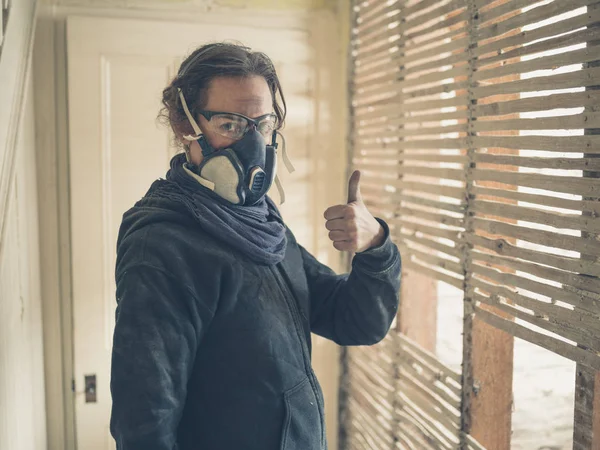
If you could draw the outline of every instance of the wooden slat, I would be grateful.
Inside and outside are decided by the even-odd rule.
[[[579,237],[566,235],[544,230],[535,229],[486,219],[474,218],[474,224],[475,228],[490,234],[503,236],[526,241],[552,248],[558,248],[568,250],[578,251],[584,254],[590,254],[592,255],[600,253],[600,242],[588,239],[582,239]]]
[[[464,205],[445,202],[440,200],[433,200],[426,198],[416,196],[412,196],[405,193],[401,193],[403,194],[398,198],[403,204],[413,204],[436,209],[443,211],[451,212],[459,214],[464,214]]]
[[[579,129],[600,126],[600,114],[588,113],[583,114],[565,115],[554,117],[548,117],[527,119],[491,120],[487,120],[477,121],[472,127],[473,131],[490,131],[513,130],[538,130],[561,129]]]
[[[556,306],[554,311],[550,308],[546,308],[543,314],[548,315],[548,319],[540,316],[542,309],[538,304],[531,314],[515,306],[533,305],[535,301],[527,302],[523,301],[526,297],[507,293],[505,298],[512,302],[501,302],[498,298],[493,296],[498,292],[502,292],[502,288],[489,287],[489,285],[485,288],[493,297],[487,297],[476,293],[472,294],[474,299],[491,306],[511,316],[528,322],[538,327],[542,328],[559,335],[565,338],[583,345],[597,352],[600,348],[597,336],[586,332],[581,328],[583,324],[578,325],[567,320],[568,318],[567,310],[561,311]],[[522,300],[512,305],[513,300]]]
[[[446,94],[468,88],[468,81],[456,81],[456,79],[454,83],[449,83],[443,84],[429,88],[421,88],[413,90],[408,90],[403,93],[403,97],[407,100],[412,100],[417,101],[423,97],[430,97],[435,95]],[[431,98],[427,98],[428,101]]]
[[[476,441],[472,436],[468,435],[466,435],[466,439],[467,447],[468,450],[486,450],[483,446]]]
[[[486,86],[473,87],[473,94],[479,99],[495,95],[508,94],[512,94],[524,92],[565,89],[582,87],[595,85],[600,75],[600,68],[592,68],[590,69],[583,69],[578,71],[553,75],[537,76],[537,77],[502,83],[497,83]]]
[[[544,70],[553,69],[557,67],[588,62],[596,60],[600,55],[600,46],[593,46],[561,53],[550,56],[539,57],[531,60],[523,61],[509,64],[505,64],[500,67],[496,67],[485,70],[481,70],[476,72],[473,78],[476,82],[484,80],[492,79],[514,74],[521,74],[537,70]]]
[[[404,48],[411,50],[428,47],[433,44],[437,44],[443,42],[448,42],[463,37],[467,30],[467,25],[468,15],[466,11],[463,11],[445,20],[434,25],[421,30],[411,30],[411,34],[404,33],[401,42]]]
[[[563,256],[559,256],[539,251],[518,247],[510,243],[504,239],[492,239],[485,237],[472,234],[466,235],[466,241],[471,244],[494,251],[499,255],[504,255],[513,258],[518,258],[529,261],[568,271],[585,275],[600,276],[600,264],[590,261],[583,260],[579,258],[572,258]]]
[[[600,171],[600,160],[597,158],[556,158],[534,157],[524,157],[508,155],[500,155],[484,153],[479,153],[474,156],[475,163],[476,162],[509,166],[545,169],[570,170],[577,170]]]
[[[401,17],[400,10],[397,3],[388,6],[384,14],[378,14],[378,16],[371,21],[364,24],[361,24],[353,30],[353,41],[357,47],[365,47],[370,45],[371,43],[385,40],[383,32],[387,31],[391,24],[397,23]]]
[[[428,177],[430,178],[445,179],[459,181],[464,181],[464,171],[459,169],[434,167],[411,166],[400,164],[395,166],[387,165],[377,165],[373,164],[363,166],[365,173],[374,172],[381,174],[383,176],[396,176],[400,174],[404,175]]]
[[[426,21],[449,14],[458,9],[463,9],[465,4],[459,1],[448,2],[441,0],[421,0],[417,2],[407,2],[408,4],[403,8],[403,12],[406,18],[407,23],[412,23],[417,19],[421,20],[426,17]]]
[[[547,195],[531,194],[514,190],[497,189],[475,186],[471,192],[475,197],[479,196],[498,197],[523,202],[576,211],[585,211],[589,212],[593,215],[600,215],[600,204],[597,202],[562,198],[551,196],[551,192]]]
[[[406,257],[405,259],[415,261],[415,257],[418,260],[431,266],[435,266],[446,271],[454,273],[458,275],[462,275],[462,266],[457,262],[444,258],[432,255],[418,250],[409,246],[401,245],[401,249]]]
[[[356,63],[365,66],[375,63],[380,60],[388,58],[398,52],[401,42],[397,40],[393,41],[395,42],[390,42],[388,47],[384,46],[379,49],[364,53],[359,55],[357,51],[354,59]],[[355,45],[353,48],[356,49]]]
[[[376,54],[378,51],[387,50],[391,42],[396,41],[400,38],[400,35],[398,29],[390,29],[385,27],[383,32],[376,37],[366,42],[359,42],[359,45],[355,45],[356,57],[359,58],[363,57],[365,54],[369,55]]]
[[[357,35],[355,39],[356,47],[360,49],[369,50],[376,48],[381,48],[387,46],[391,41],[390,37],[395,36],[398,40],[401,36],[401,30],[398,26],[401,16],[399,9],[395,14],[387,17],[379,24],[373,27],[370,32]]]
[[[564,357],[583,364],[596,370],[600,370],[600,357],[597,355],[562,341],[556,338],[539,333],[509,320],[500,317],[494,314],[475,306],[476,316],[490,325],[514,336],[545,348],[558,354]]]
[[[478,41],[489,39],[498,36],[500,36],[512,30],[518,29],[524,26],[542,21],[558,15],[565,12],[571,11],[583,6],[594,4],[597,0],[560,0],[520,13],[500,22],[493,23],[486,27],[476,29],[474,38]],[[502,14],[501,10],[495,8],[481,14],[478,19],[479,23],[483,23],[497,17]],[[516,1],[509,2],[518,9],[524,6],[522,2]]]
[[[444,108],[460,106],[466,105],[466,96],[462,95],[458,95],[454,97],[443,99],[423,100],[415,102],[406,102],[399,103],[399,98],[394,99],[381,105],[365,106],[356,108],[355,113],[355,117],[360,118],[370,118],[383,116],[390,117],[394,117],[394,114],[401,115],[399,114],[412,113],[428,110],[434,110]]]
[[[460,396],[452,395],[443,383],[437,381],[438,374],[433,375],[429,374],[422,368],[423,366],[414,364],[404,353],[400,362],[400,378],[404,375],[415,377],[424,381],[432,391],[444,401],[453,410],[457,417],[460,409]]]
[[[390,384],[390,380],[394,373],[395,367],[392,359],[392,355],[389,355],[387,349],[383,349],[380,351],[373,351],[373,347],[369,347],[368,351],[354,351],[349,354],[349,358],[364,362],[367,366],[365,367],[368,371],[368,365],[377,363],[377,367],[371,372],[374,377],[376,376],[380,378],[374,382],[381,383],[384,387]],[[360,369],[362,363],[358,362],[358,366]]]
[[[563,94],[558,94],[534,97],[502,102],[496,102],[487,104],[479,105],[474,108],[474,112],[477,117],[505,115],[523,112],[542,111],[560,108],[589,107],[591,108],[597,106],[600,99],[600,93],[592,91],[586,91]]]
[[[438,424],[442,426],[446,429],[452,431],[457,435],[460,428],[460,417],[452,416],[447,409],[440,407],[436,397],[430,391],[415,380],[407,376],[399,377],[399,390],[405,394],[409,398],[413,401],[418,403],[422,410],[426,411],[429,416]]]
[[[481,288],[493,296],[501,296],[511,301],[500,303],[499,299],[495,297],[484,299],[480,294],[469,292],[469,295],[473,295],[474,299],[495,307],[497,309],[508,313],[512,316],[517,317],[572,341],[582,344],[591,349],[597,352],[599,348],[597,336],[591,330],[587,331],[580,328],[585,324],[578,324],[574,321],[570,323],[569,319],[574,319],[578,314],[568,312],[568,309],[554,306],[554,308],[543,306],[543,302],[539,302],[529,299],[525,296],[517,294],[505,288],[485,283],[481,280],[473,281],[472,286]],[[532,309],[532,313],[527,313],[515,306],[520,306]],[[548,315],[548,319],[541,316]]]
[[[397,113],[392,116],[382,117],[377,117],[369,121],[362,119],[357,119],[356,125],[360,126],[362,132],[368,129],[375,130],[389,128],[396,128],[401,125],[408,124],[414,124],[428,122],[439,122],[445,120],[452,120],[467,119],[467,112],[464,108],[460,110],[444,112],[436,112],[428,114],[412,115],[406,115],[402,113]]]
[[[461,228],[465,226],[462,218],[460,218],[437,212],[424,211],[417,208],[412,208],[405,206],[403,206],[396,210],[397,212],[403,220],[408,217],[412,217],[432,222],[434,222],[434,224],[447,226],[457,228]]]
[[[415,342],[407,336],[400,334],[392,335],[393,340],[397,345],[401,345],[404,351],[412,351],[416,355],[418,355],[419,360],[442,373],[450,380],[455,382],[457,387],[460,387],[461,378],[460,374],[447,367],[437,359],[433,353],[421,347]]]
[[[370,70],[367,74],[360,76],[356,76],[353,81],[353,87],[358,90],[365,90],[386,84],[390,82],[395,82],[398,78],[398,71],[393,66],[389,67],[382,67],[388,70],[376,70],[378,71]]]
[[[394,148],[403,145],[404,139],[414,141],[426,138],[430,140],[435,139],[436,135],[447,133],[452,133],[466,130],[467,124],[461,124],[459,125],[450,125],[445,128],[429,126],[430,127],[416,127],[404,128],[398,127],[379,130],[367,130],[357,134],[356,138],[359,148]]]
[[[415,430],[418,430],[416,435],[422,437],[429,444],[426,448],[438,450],[448,450],[456,448],[450,440],[450,438],[440,429],[446,429],[434,418],[434,414],[430,413],[426,407],[424,408],[419,404],[419,400],[405,395],[399,395],[399,404],[404,415],[400,416],[405,420],[400,421],[401,426],[408,431],[412,426]]]
[[[457,288],[458,289],[462,289],[463,285],[463,280],[459,278],[452,276],[440,271],[435,270],[412,261],[408,260],[403,262],[403,265],[417,272],[432,278],[446,283]]]
[[[404,391],[407,395],[413,398],[418,397],[413,394],[418,394],[421,402],[430,405],[432,410],[436,411],[438,417],[441,417],[440,423],[447,429],[451,431],[458,431],[460,427],[460,414],[458,410],[445,402],[439,397],[435,391],[431,389],[431,385],[426,382],[419,377],[415,377],[411,374],[401,370],[398,379],[398,383],[402,386],[408,387]]]
[[[434,449],[447,450],[455,448],[451,443],[448,437],[443,434],[440,430],[442,419],[438,419],[441,415],[431,410],[425,402],[416,395],[409,395],[413,393],[404,393],[400,390],[398,396],[401,400],[399,402],[411,418],[419,423],[429,439],[431,443],[435,445]]]
[[[505,37],[497,39],[479,46],[473,50],[474,56],[481,57],[503,49],[529,47],[524,45],[537,40],[545,39],[575,30],[600,21],[600,15],[595,11],[588,12],[557,22],[549,24],[530,30],[508,35]]]
[[[426,356],[421,353],[426,350],[413,342],[410,346],[398,343],[398,354],[396,363],[400,364],[400,368],[404,370],[414,369],[415,373],[419,373],[424,377],[437,380],[443,385],[445,390],[449,393],[449,398],[454,399],[459,402],[461,393],[460,388],[460,375],[444,365],[433,355],[428,351]],[[408,339],[404,334],[400,334],[405,338]]]
[[[562,48],[573,45],[585,43],[590,39],[596,39],[600,38],[600,31],[596,28],[585,28],[575,32],[550,38],[543,41],[534,43],[526,46],[520,45],[512,50],[504,51],[499,55],[479,59],[476,66],[481,70],[487,66],[501,62],[505,62],[515,58],[520,58],[524,56],[534,55],[534,54]],[[495,70],[494,67],[489,70]],[[539,57],[536,61],[540,61]]]
[[[381,60],[389,60],[389,59],[397,56],[399,49],[398,41],[395,41],[387,47],[381,47],[380,49],[365,53],[361,55],[356,54],[354,58],[354,62],[357,66],[366,67],[371,65],[375,65],[381,62]],[[357,46],[352,46],[353,50],[355,50]]]
[[[355,395],[355,399],[360,400],[362,406],[370,411],[374,415],[378,415],[389,420],[391,420],[393,416],[393,411],[389,404],[386,400],[389,396],[382,396],[377,394],[375,385],[366,377],[366,373],[358,368],[353,363],[352,367],[353,369],[350,374],[350,383],[351,389],[354,385],[362,387],[360,390],[364,392],[362,396]],[[370,389],[363,389],[366,387]]]
[[[397,438],[398,440],[396,444],[396,448],[400,450],[409,450],[415,448],[421,448],[425,450],[431,448],[426,441],[424,437],[416,435],[412,431],[403,427],[398,431]]]
[[[393,410],[390,401],[393,393],[382,395],[378,394],[376,390],[377,386],[373,384],[371,380],[366,377],[366,373],[362,370],[352,365],[353,369],[349,377],[350,387],[369,387],[369,389],[364,389],[364,394],[359,397],[356,392],[354,396],[357,401],[374,416],[378,417],[383,422],[393,423]]]
[[[407,182],[400,180],[382,180],[381,177],[377,177],[366,175],[364,176],[366,183],[379,184],[377,185],[386,184],[395,187],[399,189],[432,194],[459,200],[463,200],[463,189],[455,187],[429,183]]]
[[[402,81],[399,74],[392,74],[386,75],[387,83],[375,83],[371,84],[365,83],[356,89],[355,97],[357,102],[373,96],[396,92],[429,84],[440,84],[445,80],[457,78],[466,76],[466,70],[463,66],[450,69],[437,71],[423,75],[417,76],[413,78],[406,78]],[[446,83],[447,87],[455,86],[452,90],[460,88],[458,83]]]
[[[553,151],[568,153],[581,153],[600,154],[600,136],[491,136],[487,137],[473,137],[473,143],[476,148],[485,148],[496,147],[519,150],[524,149],[534,150]],[[597,75],[600,77],[600,71]]]
[[[481,169],[477,169],[473,171],[473,180],[482,181],[491,181],[510,185],[527,187],[570,194],[581,195],[597,198],[600,198],[600,184],[593,180],[579,177],[569,176],[561,176],[531,173],[501,171]]]
[[[573,440],[574,448],[580,447],[596,449],[600,448],[600,398],[595,398],[600,396],[600,386],[597,382],[600,378],[600,372],[587,368],[581,364],[576,365],[575,406]],[[585,170],[582,176],[588,178],[600,178],[597,172]],[[588,13],[600,13],[600,4],[597,3],[587,8]],[[583,132],[587,135],[600,135],[600,129],[588,128]],[[586,230],[582,230],[581,237],[590,238],[598,238],[598,234],[590,233]],[[584,67],[600,67],[600,59],[584,65]],[[596,86],[591,86],[585,90],[589,92],[598,92],[600,85],[600,81]],[[600,21],[587,28],[595,30],[600,29]],[[589,39],[588,46],[598,45],[600,41]],[[582,256],[582,259],[592,261],[598,258],[591,256]],[[586,107],[584,111],[594,111],[595,107]],[[595,156],[584,153],[584,158]],[[584,197],[584,200],[596,200]],[[584,216],[590,213],[583,212]]]
[[[438,238],[447,239],[456,242],[459,240],[460,230],[443,229],[438,227],[414,222],[408,218],[394,218],[390,220],[391,224],[401,227],[407,230],[406,232],[411,234],[420,233]]]
[[[399,378],[400,382],[407,380],[407,382],[416,388],[423,391],[432,398],[433,402],[435,403],[450,416],[452,425],[459,428],[460,424],[460,398],[456,398],[448,394],[448,392],[436,385],[434,380],[426,379],[419,373],[401,364]]]
[[[409,48],[404,56],[398,56],[397,61],[399,65],[408,66],[407,71],[416,71],[445,65],[456,64],[467,61],[468,56],[464,49],[466,48],[467,38],[458,38],[444,44],[445,40],[440,40],[439,44],[423,50],[418,47],[411,53]],[[436,58],[428,62],[427,59]]]
[[[451,150],[455,150],[465,148],[466,144],[466,139],[462,138],[441,138],[439,139],[423,139],[405,140],[394,142],[390,142],[362,145],[357,145],[356,150],[357,152],[363,149],[369,149],[371,148],[381,150],[381,149],[412,150],[440,150],[444,149]],[[512,144],[511,140],[508,144]]]
[[[368,435],[373,440],[370,442],[381,442],[382,446],[381,448],[387,449],[392,445],[394,440],[393,435],[393,431],[390,426],[378,421],[378,416],[371,414],[363,409],[361,404],[352,396],[349,401],[349,407],[353,409],[353,414],[360,420],[356,422],[357,425],[363,433]],[[360,396],[360,392],[355,392],[356,397]]]
[[[458,27],[455,26],[462,23],[466,23],[468,16],[467,12],[465,11],[439,21],[433,25],[424,29],[419,29],[415,27],[411,30],[407,30],[404,35],[407,41],[419,42],[423,45],[430,40],[423,37],[433,34],[432,31],[443,29],[447,29],[452,30],[443,36],[433,35],[436,37],[430,37],[430,39],[441,39],[450,37],[461,32]]]
[[[372,20],[372,18],[378,16],[385,7],[387,3],[385,0],[373,0],[367,1],[363,0],[354,2],[354,8],[356,12],[355,26],[359,26],[364,21]]]
[[[591,311],[595,314],[600,315],[600,283],[594,278],[550,267],[499,255],[475,251],[471,254],[473,260],[486,262],[489,267],[497,267],[501,266],[510,272],[520,271],[541,278],[577,288],[577,293],[536,282],[528,278],[524,278],[519,275],[506,274],[514,279],[521,280],[523,284],[516,283],[511,285],[522,288],[554,298]],[[479,276],[487,272],[490,279],[497,278],[487,270],[474,274]],[[503,278],[501,282],[508,284],[509,280]],[[539,285],[546,290],[536,289]]]
[[[376,9],[368,14],[365,14],[364,10],[359,9],[358,14],[360,20],[355,26],[353,32],[353,36],[359,36],[370,33],[374,29],[378,28],[383,23],[388,20],[388,16],[396,11],[399,11],[400,6],[400,2],[394,2],[390,3],[386,1],[379,1]]]
[[[538,209],[490,201],[482,201],[474,200],[471,211],[481,214],[518,220],[542,224],[558,228],[578,230],[586,230],[592,232],[600,232],[600,218],[587,215],[582,215],[578,213],[570,214],[566,214],[548,211],[547,209]]]
[[[375,392],[385,398],[387,394],[393,391],[393,384],[392,379],[394,375],[395,367],[391,366],[389,371],[384,370],[377,358],[366,358],[364,354],[363,355],[349,354],[349,361],[353,363],[355,368],[359,371],[363,371],[365,376],[378,392]]]
[[[349,81],[355,84],[359,77],[364,74],[371,73],[377,73],[393,71],[397,70],[399,66],[398,65],[396,60],[397,56],[392,53],[388,53],[381,56],[381,58],[372,61],[367,64],[358,62],[358,60],[355,64],[354,75],[352,80]]]
[[[467,162],[466,156],[458,154],[422,153],[417,153],[405,151],[400,153],[396,150],[382,149],[376,150],[365,150],[360,152],[360,156],[353,157],[353,163],[357,166],[367,166],[371,164],[378,164],[387,163],[390,165],[396,165],[400,162],[424,163],[441,163],[464,164]],[[593,166],[590,164],[585,166],[588,167]]]
[[[406,245],[415,244],[419,245],[455,258],[460,258],[463,256],[464,252],[457,247],[452,247],[440,242],[424,237],[417,237],[413,235],[404,234],[401,232],[396,231],[391,235],[395,239],[402,240]]]

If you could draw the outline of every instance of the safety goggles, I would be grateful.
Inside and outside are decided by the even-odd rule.
[[[271,139],[274,131],[277,129],[278,121],[277,116],[271,113],[252,119],[240,114],[227,112],[222,112],[203,110],[198,113],[205,117],[211,130],[220,135],[233,140],[240,140],[250,129],[254,128],[267,140]]]

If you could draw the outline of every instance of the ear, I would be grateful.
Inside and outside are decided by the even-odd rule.
[[[186,137],[192,138],[196,135],[195,131],[187,121],[183,121],[183,122],[173,127],[173,131],[175,135],[177,141],[182,145],[188,145],[195,141]]]
[[[186,154],[188,161],[195,165],[199,165],[204,158],[202,150],[198,142],[196,141],[190,141],[192,142],[186,140],[186,145],[188,149],[186,152]]]

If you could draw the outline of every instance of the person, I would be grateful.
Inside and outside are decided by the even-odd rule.
[[[323,394],[311,365],[311,332],[345,346],[374,344],[385,337],[397,312],[400,277],[400,256],[384,221],[373,218],[361,200],[358,171],[350,179],[349,203],[330,207],[325,213],[325,225],[336,250],[354,252],[350,274],[337,275],[297,243],[267,192],[275,180],[278,140],[287,107],[278,77],[269,57],[238,44],[217,43],[200,46],[181,65],[175,79],[164,89],[162,114],[186,150],[172,158],[166,179],[155,180],[143,198],[124,214],[117,241],[116,282],[117,309],[112,352],[111,391],[113,401],[110,429],[119,450],[309,450],[326,449]]]

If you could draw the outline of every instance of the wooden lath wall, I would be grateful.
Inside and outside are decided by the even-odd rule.
[[[574,449],[600,448],[600,436],[592,431],[600,424],[595,382],[600,365],[600,276],[599,252],[600,208],[599,111],[600,12],[598,0],[371,0],[354,2],[351,56],[351,141],[354,167],[363,170],[363,192],[373,213],[387,220],[403,256],[405,283],[418,280],[412,274],[450,284],[464,292],[463,365],[460,374],[441,364],[431,350],[431,313],[417,305],[435,306],[435,292],[403,286],[400,313],[416,308],[421,314],[399,317],[398,325],[382,343],[370,348],[350,348],[345,351],[344,448],[509,449],[513,337],[526,340],[577,363]]]

